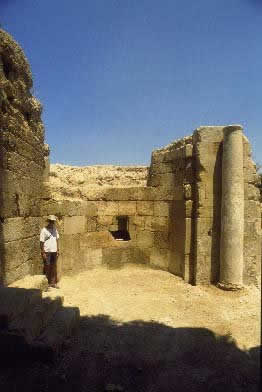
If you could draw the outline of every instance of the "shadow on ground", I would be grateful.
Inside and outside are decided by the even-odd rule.
[[[259,364],[260,348],[256,347],[246,352],[240,350],[228,336],[218,337],[210,330],[202,328],[174,328],[154,322],[137,321],[120,324],[106,316],[101,315],[96,317],[82,317],[76,335],[66,341],[62,351],[54,363],[44,363],[36,360],[21,361],[16,368],[9,366],[0,380],[0,389],[7,392],[12,391],[38,391],[85,392],[120,391],[134,392],[199,391],[222,392],[257,391],[259,383]]]

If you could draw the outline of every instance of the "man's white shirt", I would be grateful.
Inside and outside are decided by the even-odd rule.
[[[57,230],[56,228],[48,229],[45,227],[41,230],[40,237],[40,242],[43,242],[44,244],[44,251],[47,252],[57,252],[57,240],[59,239],[59,235]]]

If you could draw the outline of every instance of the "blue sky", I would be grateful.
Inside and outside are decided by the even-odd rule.
[[[261,130],[262,114],[262,0],[60,0],[0,0],[0,23],[22,46],[31,65],[34,79],[34,92],[44,105],[43,119],[46,130],[46,141],[51,145],[51,161],[76,165],[111,164],[149,164],[152,150],[163,146],[178,138],[191,134],[194,129],[201,125],[219,125],[239,123],[244,126],[246,134],[252,143],[255,160],[262,163],[262,134]]]

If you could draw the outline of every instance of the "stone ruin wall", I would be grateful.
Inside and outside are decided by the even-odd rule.
[[[39,239],[41,192],[43,180],[42,178],[44,165],[44,129],[41,119],[41,104],[31,95],[32,83],[32,78],[29,65],[20,47],[6,32],[0,30],[0,203],[1,207],[0,216],[0,283],[9,283],[25,275],[39,272],[39,252]]]
[[[194,134],[195,176],[194,191],[195,189],[195,246],[195,284],[208,283],[211,277],[211,282],[217,282],[219,278],[221,230],[222,167],[223,151],[224,127],[200,127]],[[259,177],[256,172],[256,168],[251,156],[251,147],[246,137],[243,135],[243,158],[244,180],[244,267],[243,279],[244,284],[256,283],[260,274],[261,254],[261,221],[260,204]]]
[[[41,120],[41,105],[31,94],[32,81],[29,66],[21,50],[8,34],[0,30],[0,79],[1,175],[1,281],[6,285],[29,274],[41,273],[42,267],[39,251],[39,232],[48,214],[55,214],[58,218],[58,225],[61,236],[61,255],[59,259],[59,275],[71,274],[101,265],[106,265],[110,268],[120,268],[124,263],[135,262],[169,271],[194,284],[209,284],[219,281],[220,254],[222,171],[224,127],[202,127],[197,129],[192,136],[182,139],[152,153],[150,168],[90,167],[84,170],[62,165],[52,166],[49,173],[48,147],[44,145],[44,129]],[[245,209],[244,258],[244,284],[257,283],[260,271],[261,253],[260,237],[261,223],[258,180],[248,141],[243,136],[244,148]],[[109,232],[117,229],[117,216],[127,216],[130,241],[116,241]]]
[[[186,281],[196,284],[206,284],[219,282],[221,229],[222,167],[224,134],[226,127],[212,127],[199,127],[191,137],[187,137],[153,153],[148,184],[153,186],[173,189],[174,197],[172,212],[170,216],[171,225],[170,236],[170,247],[172,258],[169,263],[169,270],[175,274],[183,277]],[[260,180],[256,172],[256,168],[251,155],[251,147],[246,137],[243,135],[244,200],[244,212],[245,216],[244,233],[244,267],[243,280],[244,284],[257,284],[260,275],[261,255],[261,237],[260,192],[258,188]]]
[[[139,263],[161,268],[168,270],[168,263],[170,254],[168,233],[169,227],[169,214],[173,197],[171,193],[148,187],[118,188],[93,189],[85,193],[85,198],[80,201],[64,200],[46,200],[42,207],[42,213],[46,216],[52,212],[59,217],[59,228],[61,235],[61,256],[59,262],[59,274],[75,273],[101,265],[106,265],[110,268],[120,268],[125,263]],[[117,230],[117,216],[128,216],[128,229],[131,239],[127,241],[118,241],[114,239],[110,232]]]
[[[112,268],[120,268],[124,263],[131,262],[146,264],[152,267],[163,269],[182,277],[185,281],[195,284],[207,284],[219,282],[220,252],[222,167],[224,127],[201,127],[196,130],[193,135],[175,142],[166,147],[153,152],[147,180],[147,186],[125,187],[114,187],[105,182],[104,186],[88,186],[88,177],[74,188],[67,184],[64,177],[59,180],[64,183],[62,188],[57,189],[56,184],[51,180],[48,186],[49,197],[43,206],[42,214],[56,213],[60,218],[60,230],[62,234],[62,256],[60,260],[60,274],[77,272],[100,265],[107,265]],[[245,201],[244,266],[244,284],[256,284],[260,271],[261,252],[260,247],[260,234],[261,226],[258,178],[251,156],[250,144],[243,135],[244,154]],[[109,232],[117,229],[117,215],[128,215],[131,241],[117,242]],[[69,200],[66,189],[71,192]]]

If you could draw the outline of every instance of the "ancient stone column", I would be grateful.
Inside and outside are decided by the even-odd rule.
[[[243,161],[243,140],[242,127],[238,125],[231,125],[224,128],[223,158],[222,165],[222,198],[221,221],[220,263],[220,277],[218,286],[223,289],[230,290],[237,290],[243,287],[243,253],[244,231],[244,184]]]

